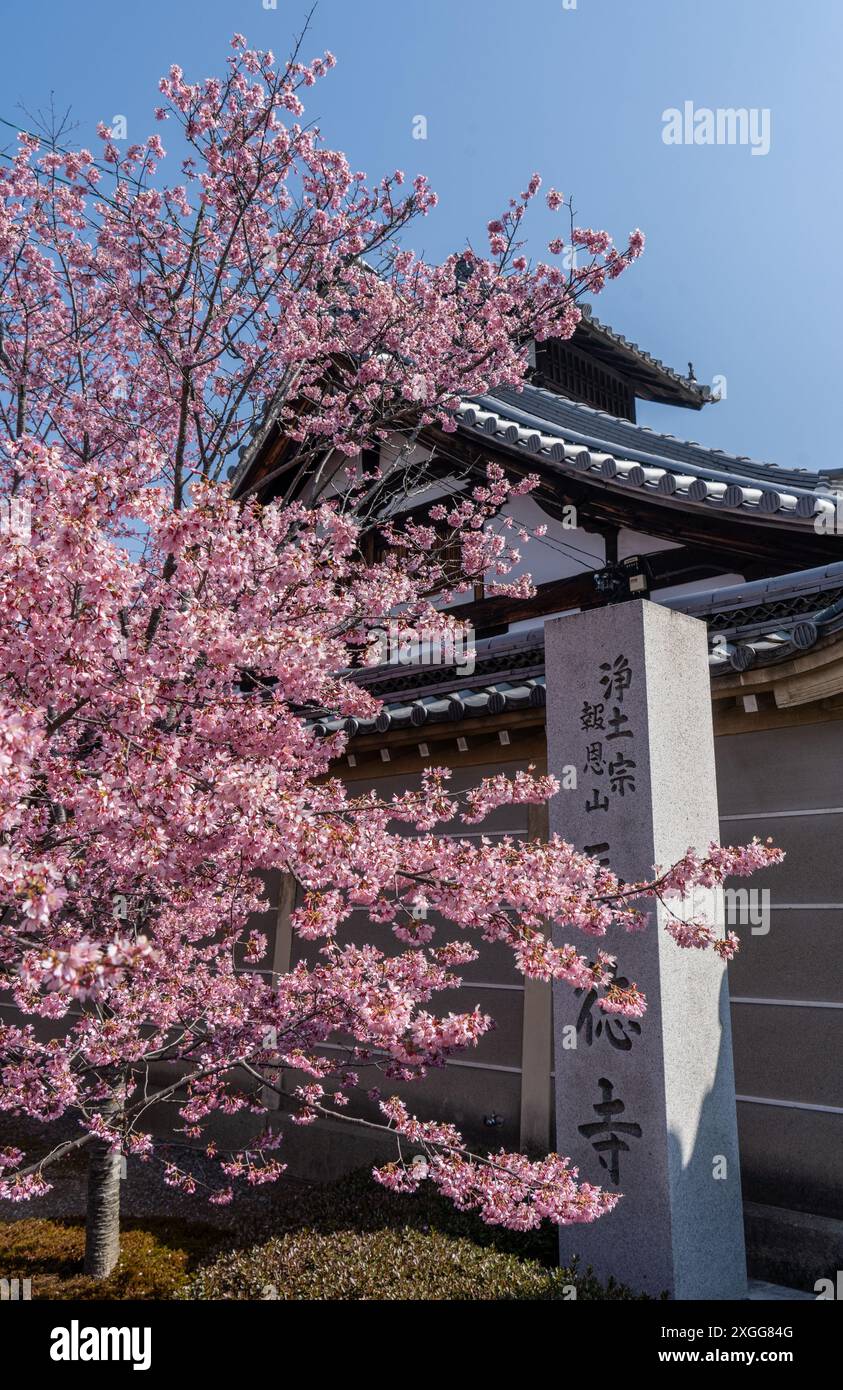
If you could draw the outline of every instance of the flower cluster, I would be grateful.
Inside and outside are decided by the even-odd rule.
[[[556,836],[547,843],[446,833],[449,822],[480,824],[498,807],[546,800],[556,784],[531,770],[452,794],[444,769],[425,774],[420,789],[387,799],[353,794],[331,771],[347,734],[322,739],[306,715],[335,711],[350,723],[377,713],[379,702],[352,677],[372,625],[394,614],[431,632],[453,632],[456,620],[440,611],[458,552],[460,584],[484,574],[504,583],[519,555],[498,515],[532,480],[513,485],[496,466],[415,522],[382,527],[387,554],[372,560],[356,505],[389,478],[365,461],[372,446],[399,440],[397,467],[426,423],[453,429],[458,398],[522,380],[528,338],[571,334],[578,320],[577,296],[623,269],[642,249],[638,233],[619,254],[605,232],[578,232],[573,243],[591,258],[572,280],[552,264],[528,268],[517,241],[538,177],[491,227],[488,259],[467,251],[432,267],[405,249],[400,233],[436,201],[422,177],[405,190],[402,171],[370,184],[301,117],[304,94],[334,66],[332,56],[280,64],[236,35],[225,78],[191,83],[177,66],[162,80],[158,119],[177,125],[188,152],[173,186],[160,179],[161,137],[123,148],[102,128],[103,158],[43,148],[29,135],[0,170],[0,420],[0,500],[29,506],[32,534],[8,537],[0,551],[0,984],[5,1006],[0,1025],[0,1110],[46,1122],[74,1118],[82,1136],[149,1160],[159,1147],[148,1122],[151,1106],[175,1101],[187,1138],[199,1140],[213,1115],[264,1114],[271,1091],[304,1124],[326,1112],[351,1121],[373,1074],[411,1082],[484,1037],[492,1021],[478,1010],[436,1012],[436,995],[455,989],[482,941],[504,943],[525,975],[597,990],[604,1010],[638,1017],[646,1004],[635,985],[618,986],[609,955],[573,943],[645,926],[639,898],[672,895],[774,862],[769,847],[690,853],[651,883],[628,885]],[[536,1164],[517,1154],[471,1155],[449,1126],[422,1126],[389,1102],[384,1124],[425,1149],[425,1172],[456,1204],[508,1225],[591,1220],[615,1203],[554,1155]],[[313,466],[313,488],[266,506],[234,500],[219,473],[272,407],[295,456],[294,474]],[[268,909],[267,878],[280,871],[297,883],[293,929],[308,946],[289,972],[275,977],[256,915]],[[271,1182],[282,1169],[265,1134],[245,1153],[221,1156],[212,1202],[231,1201],[234,1182]],[[43,1163],[6,1150],[0,1157],[0,1195],[18,1200],[44,1192]],[[163,1180],[189,1193],[208,1190],[166,1156]],[[382,1169],[381,1180],[406,1187],[421,1179],[422,1167]],[[682,944],[725,946],[689,925],[673,933]],[[547,924],[574,938],[555,945]]]

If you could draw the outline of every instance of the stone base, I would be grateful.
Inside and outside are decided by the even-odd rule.
[[[759,1280],[750,1280],[748,1284],[748,1301],[814,1301],[814,1295]]]
[[[836,1280],[837,1271],[843,1269],[843,1221],[808,1213],[749,1202],[744,1204],[744,1219],[748,1269],[751,1276],[813,1294],[816,1281],[820,1279]]]

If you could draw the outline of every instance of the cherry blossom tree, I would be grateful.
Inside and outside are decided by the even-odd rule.
[[[181,182],[164,184],[159,136],[121,152],[105,129],[100,159],[24,133],[0,167],[0,493],[7,520],[0,557],[0,996],[0,1110],[46,1123],[75,1121],[79,1133],[36,1156],[0,1149],[0,1197],[22,1201],[47,1191],[51,1166],[73,1148],[89,1154],[86,1270],[102,1278],[118,1258],[120,1156],[160,1163],[164,1181],[192,1193],[203,1185],[161,1151],[150,1129],[152,1107],[175,1102],[186,1140],[205,1143],[217,1179],[202,1189],[212,1203],[231,1202],[238,1183],[264,1184],[282,1173],[278,1131],[270,1126],[241,1153],[219,1153],[207,1132],[215,1113],[264,1112],[273,1087],[298,1124],[328,1114],[362,1124],[360,1096],[374,1097],[398,1148],[379,1180],[407,1191],[427,1177],[460,1206],[512,1227],[594,1220],[618,1199],[580,1180],[564,1157],[472,1153],[452,1125],[414,1119],[401,1099],[379,1096],[375,1081],[411,1082],[483,1036],[492,1022],[478,1011],[440,1016],[429,1007],[486,940],[507,942],[524,974],[598,990],[601,1009],[640,1016],[647,1004],[636,987],[616,984],[610,955],[551,943],[545,923],[600,939],[612,923],[642,930],[646,897],[672,898],[780,858],[769,846],[694,851],[644,884],[627,884],[562,841],[519,843],[444,835],[447,824],[480,823],[499,804],[547,800],[556,784],[531,772],[489,778],[464,795],[449,793],[447,769],[430,769],[418,790],[394,797],[354,796],[331,771],[347,735],[320,738],[311,717],[322,711],[370,718],[378,703],[353,677],[371,630],[393,614],[442,634],[459,626],[440,606],[452,582],[455,544],[463,582],[494,573],[502,584],[519,555],[500,513],[515,489],[493,464],[423,523],[385,528],[395,548],[373,563],[361,541],[386,470],[360,452],[399,439],[392,469],[399,477],[425,424],[453,429],[457,399],[522,379],[528,338],[573,333],[581,294],[597,292],[641,252],[640,233],[619,253],[604,232],[572,230],[588,261],[563,274],[558,237],[547,262],[527,263],[521,223],[541,184],[537,176],[488,228],[488,248],[428,265],[405,246],[408,229],[436,203],[423,178],[405,196],[400,172],[371,185],[302,121],[301,94],[331,68],[334,58],[279,63],[235,37],[225,77],[190,85],[175,66],[161,84],[159,118],[177,125]],[[222,472],[270,410],[315,486],[265,507],[232,499]],[[318,959],[277,978],[266,972],[267,941],[252,923],[264,903],[263,874],[280,868],[300,885],[295,932],[320,943]],[[676,911],[677,944],[731,955],[736,943]],[[352,945],[344,930],[352,913],[369,920],[368,944]],[[302,1077],[290,1094],[276,1084],[280,1068]],[[552,189],[550,210],[570,205]]]

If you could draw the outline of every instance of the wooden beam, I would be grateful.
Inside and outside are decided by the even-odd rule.
[[[606,601],[597,591],[594,581],[594,571],[589,570],[581,574],[547,582],[537,586],[533,598],[517,599],[505,595],[454,606],[448,611],[474,625],[476,632],[486,632],[489,627],[503,626],[567,609],[585,609],[602,605]],[[715,577],[723,572],[723,562],[701,547],[678,547],[641,556],[651,574],[651,588],[661,588]]]
[[[656,538],[702,549],[720,561],[722,570],[731,572],[739,558],[739,572],[745,572],[748,564],[755,561],[758,577],[811,567],[842,558],[843,550],[839,536],[817,534],[811,525],[799,525],[784,517],[756,513],[720,512],[712,508],[676,505],[658,495],[631,488],[608,487],[596,476],[565,473],[559,466],[537,454],[514,454],[492,439],[446,434],[431,427],[421,441],[428,447],[435,447],[441,460],[448,458],[458,465],[482,471],[491,457],[515,477],[537,474],[541,482],[534,498],[538,502],[541,494],[576,506],[581,525],[587,519],[594,530],[609,523]]]
[[[361,751],[358,738],[351,740],[348,751],[356,758],[355,766],[350,767],[340,758],[332,766],[329,775],[339,777],[347,783],[364,780],[369,781],[385,777],[409,777],[433,766],[479,767],[493,763],[496,768],[502,768],[504,751],[497,736],[498,729],[507,727],[512,743],[506,748],[507,762],[536,763],[545,757],[544,711],[538,711],[535,719],[525,726],[522,713],[497,716],[494,732],[482,732],[475,727],[481,721],[474,721],[459,734],[459,725],[433,726],[439,730],[450,729],[449,736],[437,740],[423,727],[415,731],[415,739],[398,746],[389,735],[380,736],[380,744]],[[380,747],[390,748],[391,760],[387,764],[380,760]],[[456,737],[465,737],[469,747],[461,753],[456,746]],[[429,745],[429,757],[423,758],[418,751],[418,745],[424,741]]]
[[[275,933],[272,947],[271,964],[271,979],[273,984],[290,971],[292,960],[292,937],[291,916],[296,906],[297,886],[296,881],[292,874],[282,873],[279,877],[278,900],[276,912]],[[278,1109],[281,1102],[277,1092],[265,1086],[261,1088],[262,1103],[269,1109]],[[281,1074],[279,1069],[271,1068],[270,1079],[277,1085],[277,1077]]]
[[[520,1129],[520,1147],[522,1151],[545,1155],[551,1148],[552,1120],[551,1073],[552,1067],[552,989],[550,983],[525,977],[523,1004],[521,1076]],[[546,804],[528,806],[527,839],[545,841],[548,837],[548,809]]]

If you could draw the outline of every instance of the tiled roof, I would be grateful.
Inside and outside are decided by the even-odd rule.
[[[470,678],[442,667],[382,667],[361,673],[356,678],[385,701],[376,719],[366,720],[325,717],[311,723],[318,735],[327,736],[342,729],[355,736],[442,723],[544,707],[545,698],[543,625],[538,625],[525,632],[488,638],[476,643],[475,669]],[[703,619],[708,625],[710,670],[713,676],[776,663],[810,649],[819,639],[843,632],[843,561],[810,570],[663,600],[664,605]]]
[[[835,514],[835,498],[823,474],[782,468],[714,450],[619,419],[536,386],[526,385],[521,391],[505,388],[486,396],[462,401],[456,414],[462,433],[491,439],[504,452],[543,459],[567,473],[607,488],[635,491],[667,505],[701,509],[812,528],[818,514]]]
[[[836,562],[819,568],[698,593],[664,599],[665,605],[705,620],[708,627],[712,674],[728,669],[739,671],[784,660],[813,647],[821,637],[843,631],[843,562]]]
[[[622,360],[637,364],[654,377],[666,379],[691,397],[697,407],[714,399],[710,387],[676,371],[643,349],[635,342],[631,342],[621,334],[596,318],[588,305],[581,305],[583,316],[580,330],[584,337],[606,342]]]
[[[315,727],[320,734],[330,734],[342,728],[352,734],[384,732],[391,728],[418,727],[428,723],[453,722],[516,709],[539,708],[545,704],[543,628],[539,625],[525,632],[476,640],[474,647],[474,668],[470,676],[461,676],[454,669],[440,666],[384,666],[355,673],[355,679],[385,702],[377,718],[372,720],[328,718],[316,722]]]
[[[529,708],[542,708],[546,702],[545,678],[541,675],[522,684],[503,681],[487,686],[465,685],[438,699],[426,697],[385,704],[375,720],[329,718],[318,721],[313,726],[317,733],[324,736],[342,729],[353,735],[388,731],[413,727],[420,729],[426,725],[446,722],[457,723],[467,719],[504,714]]]

